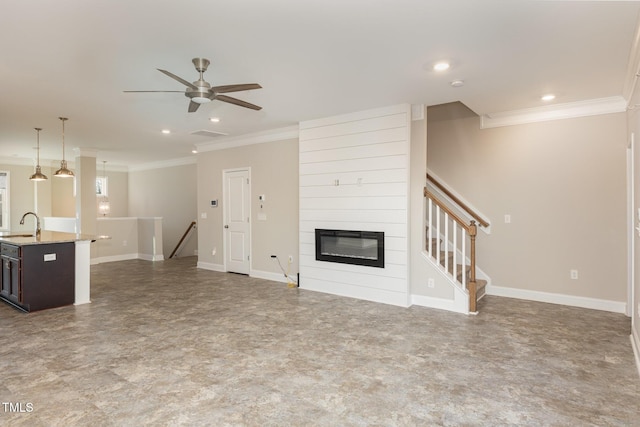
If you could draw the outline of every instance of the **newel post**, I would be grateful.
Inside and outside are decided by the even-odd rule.
[[[477,305],[477,295],[476,272],[476,252],[475,247],[477,231],[477,228],[475,220],[471,220],[468,230],[470,238],[470,274],[468,286],[469,296],[470,300],[469,309],[472,313],[477,311],[476,303]]]

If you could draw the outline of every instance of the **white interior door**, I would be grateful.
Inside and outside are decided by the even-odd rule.
[[[249,170],[234,170],[232,171],[224,171],[224,226],[225,248],[225,263],[227,271],[244,274],[249,274],[250,270],[250,201]]]

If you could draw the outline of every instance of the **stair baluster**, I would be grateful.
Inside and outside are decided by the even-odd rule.
[[[461,284],[469,292],[469,309],[472,313],[477,311],[477,302],[478,282],[476,278],[476,244],[477,228],[476,221],[472,220],[468,223],[459,216],[425,187],[424,195],[427,199],[427,252],[431,258],[447,272],[453,280]],[[460,261],[458,257],[458,226],[460,230]],[[469,261],[467,261],[467,237],[469,241]],[[453,238],[450,242],[450,227]]]

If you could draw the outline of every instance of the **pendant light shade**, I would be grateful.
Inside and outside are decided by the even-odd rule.
[[[103,215],[104,216],[106,216],[106,214],[110,213],[110,204],[108,199],[106,195],[103,195],[101,200],[99,201],[98,208],[99,213]],[[103,161],[103,177],[105,180],[105,184],[106,182],[106,161]],[[105,190],[105,188],[102,188],[103,193]]]
[[[39,163],[39,134],[42,129],[43,128],[34,128],[37,132],[37,159],[35,173],[28,178],[32,181],[42,181],[47,180],[47,176],[42,173],[41,171],[41,167]]]
[[[64,127],[65,121],[69,119],[64,117],[58,117],[62,122],[62,143],[63,153],[62,157],[61,166],[55,173],[54,176],[59,177],[65,178],[74,176],[73,172],[67,168],[67,163],[65,159],[65,154],[64,131]]]

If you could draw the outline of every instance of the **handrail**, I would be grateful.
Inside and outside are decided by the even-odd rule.
[[[181,245],[183,241],[184,241],[188,234],[196,224],[196,222],[192,221],[187,228],[185,232],[180,240],[169,257],[169,258],[173,258],[176,253]]]
[[[470,225],[466,221],[461,218],[449,208],[441,201],[431,192],[425,187],[424,190],[424,196],[432,199],[436,205],[437,205],[456,221],[461,227],[466,229],[467,232],[470,232]]]
[[[432,182],[435,186],[450,198],[462,209],[466,212],[477,221],[480,226],[484,227],[488,227],[490,224],[484,220],[481,216],[463,202],[446,188],[431,175],[427,172],[427,180]]]

